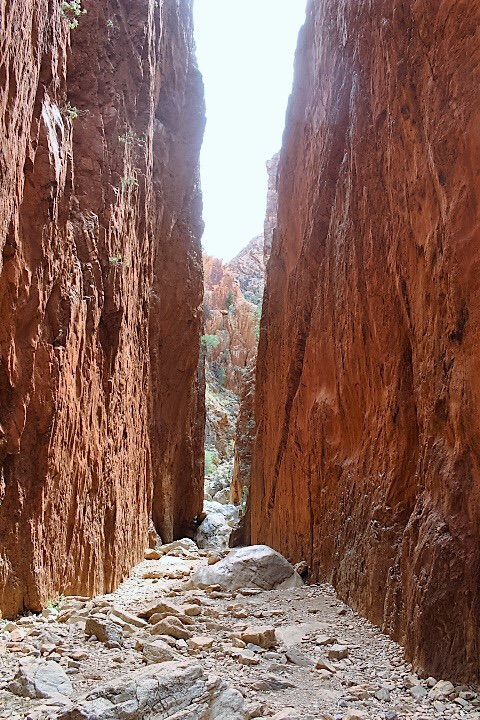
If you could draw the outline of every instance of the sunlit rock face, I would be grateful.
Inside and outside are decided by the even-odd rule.
[[[9,616],[26,608],[37,610],[56,594],[99,593],[111,590],[144,552],[150,514],[164,540],[184,534],[202,506],[203,466],[203,395],[196,378],[202,322],[201,203],[198,188],[198,155],[204,127],[203,85],[193,57],[191,2],[170,0],[110,3],[86,0],[80,17],[47,0],[18,0],[5,6],[2,22],[3,53],[0,125],[0,610]]]
[[[263,242],[262,238],[255,238],[230,264],[204,254],[205,296],[205,335],[209,338],[206,342],[207,363],[216,375],[220,385],[240,395],[244,372],[248,365],[256,356],[259,322],[264,281]]]
[[[257,370],[256,411],[257,429],[251,490],[252,542],[269,544],[293,560],[308,560],[313,578],[333,581],[341,597],[403,643],[415,666],[432,674],[477,680],[480,615],[480,472],[479,468],[480,426],[480,288],[479,185],[480,147],[480,47],[477,36],[480,6],[470,0],[373,3],[356,0],[311,0],[298,48],[294,89],[289,108],[279,171],[279,210],[267,280]]]

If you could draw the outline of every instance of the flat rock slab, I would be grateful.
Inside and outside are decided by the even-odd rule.
[[[314,623],[300,623],[293,625],[289,625],[282,627],[276,627],[276,633],[277,639],[287,647],[292,647],[300,643],[304,637],[310,634],[324,629],[325,627],[324,623],[312,622]]]
[[[148,666],[132,673],[118,681],[101,685],[89,693],[73,707],[57,715],[58,720],[142,720],[146,718],[179,720],[183,718],[190,720],[244,720],[245,716],[243,697],[239,692],[229,687],[219,677],[207,677],[200,664],[192,662],[167,662]]]
[[[22,697],[32,698],[51,698],[59,695],[68,696],[72,695],[73,688],[69,678],[61,666],[57,663],[53,661],[33,660],[28,659],[21,662],[16,674],[8,688],[12,693]]]

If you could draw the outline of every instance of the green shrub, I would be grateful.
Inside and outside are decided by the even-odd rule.
[[[209,450],[205,450],[205,475],[209,475],[213,473],[217,467],[215,454]]]
[[[207,350],[213,348],[218,347],[219,343],[220,343],[220,339],[217,335],[213,334],[207,334],[202,336],[201,340],[203,347]]]
[[[75,29],[78,27],[79,17],[87,12],[82,7],[81,0],[61,0],[60,5],[60,10],[61,16],[67,23],[70,29]]]
[[[228,294],[226,298],[226,306],[227,310],[230,310],[234,305],[234,296],[233,289],[231,289]]]
[[[76,106],[72,106],[70,102],[67,102],[65,106],[62,109],[62,114],[67,118],[72,121],[76,120],[78,118],[79,114],[78,108]]]

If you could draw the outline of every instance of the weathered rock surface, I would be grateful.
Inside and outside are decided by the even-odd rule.
[[[243,708],[244,704],[242,695],[217,677],[207,677],[199,664],[191,662],[167,662],[143,668],[115,682],[105,684],[88,693],[85,698],[74,707],[58,715],[58,720],[119,720],[126,718],[133,720],[147,718],[179,720],[243,720],[245,716]]]
[[[211,585],[217,585],[226,590],[236,590],[242,588],[259,588],[268,590],[279,587],[289,588],[300,587],[303,582],[292,566],[282,555],[268,547],[259,545],[242,548],[238,548],[231,551],[224,559],[212,566],[200,568],[192,577],[192,583],[199,587],[207,587]]]
[[[20,0],[4,5],[1,16],[2,49],[0,115],[0,610],[10,616],[25,608],[40,609],[57,594],[98,593],[112,589],[144,552],[150,512],[164,541],[185,533],[203,505],[203,399],[197,383],[198,346],[202,323],[202,264],[199,238],[201,229],[197,166],[204,121],[202,82],[193,57],[191,2],[121,2],[115,6],[89,0],[75,30],[70,28],[69,11],[44,0]]]
[[[242,293],[245,299],[257,305],[263,297],[265,278],[265,262],[264,237],[263,234],[252,239],[240,253],[232,260],[227,263],[226,270],[235,278],[239,285]]]
[[[261,296],[254,296],[255,302],[248,300],[243,294],[239,279],[247,277],[246,259],[244,258],[241,278],[219,259],[204,254],[203,258],[205,282],[204,310],[205,318],[205,336],[216,338],[216,344],[206,345],[206,364],[212,371],[220,385],[234,392],[237,396],[240,394],[243,372],[251,359],[256,357],[259,315],[258,306]],[[252,271],[252,283],[255,283],[259,270],[255,259]],[[256,251],[255,258],[259,255]]]
[[[264,226],[264,262],[266,267],[270,256],[274,235],[275,229],[277,225],[278,199],[278,173],[280,158],[280,153],[276,153],[266,164],[268,176],[267,205]]]
[[[252,361],[246,369],[243,378],[243,383],[236,426],[234,453],[234,462],[230,493],[230,498],[233,503],[246,503],[250,484],[253,442],[255,435],[255,416],[254,409],[255,387],[255,370],[256,362]]]
[[[73,693],[72,683],[61,666],[54,661],[35,660],[27,657],[20,665],[16,674],[9,686],[9,690],[13,693],[20,696],[28,698],[49,698],[57,695],[68,696]]]
[[[306,559],[315,577],[331,580],[342,598],[400,641],[418,669],[463,679],[479,677],[480,575],[479,361],[479,191],[480,47],[476,39],[480,6],[470,1],[372,3],[347,0],[343,3],[311,1],[299,42],[294,89],[289,107],[279,172],[279,210],[268,273],[259,347],[256,408],[257,430],[252,479],[252,541],[268,543],[296,561]]]

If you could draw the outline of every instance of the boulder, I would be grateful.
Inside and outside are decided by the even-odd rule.
[[[113,682],[102,684],[87,693],[74,707],[63,712],[58,716],[58,720],[141,720],[145,718],[153,718],[159,720],[187,718],[191,720],[244,720],[245,716],[243,696],[217,677],[207,677],[199,663],[189,662],[166,662],[164,663],[151,665],[131,673]]]
[[[122,634],[118,626],[112,622],[110,622],[100,619],[89,617],[86,622],[85,629],[85,635],[90,636],[95,636],[101,642],[110,647],[115,647],[122,644]]]
[[[180,639],[187,640],[192,636],[191,632],[185,628],[181,621],[177,617],[171,616],[167,616],[151,627],[151,634],[156,635],[164,635],[172,637],[178,640]]]
[[[150,605],[139,613],[138,612],[138,617],[148,619],[150,619],[153,615],[162,614],[173,616],[179,616],[184,614],[184,611],[171,602],[165,601],[161,601],[151,605]]]
[[[177,655],[167,643],[160,639],[158,639],[143,646],[143,655],[148,665],[176,660]]]
[[[73,688],[70,680],[61,666],[57,663],[53,661],[46,661],[27,658],[28,659],[22,660],[14,678],[8,686],[9,691],[19,696],[29,698],[51,698],[58,695],[69,696],[73,693]]]
[[[200,568],[192,577],[191,582],[194,587],[206,588],[212,585],[218,585],[224,590],[231,591],[248,587],[269,590],[275,588],[290,588],[303,586],[303,582],[290,563],[281,555],[270,547],[263,545],[258,545],[233,549],[224,559],[212,566]]]
[[[274,627],[266,626],[251,626],[241,633],[241,638],[243,642],[253,644],[266,649],[274,647],[277,645],[277,640]]]
[[[218,513],[209,513],[198,528],[195,538],[199,548],[207,550],[220,550],[227,549],[232,528],[228,523],[227,518],[224,514]]]

